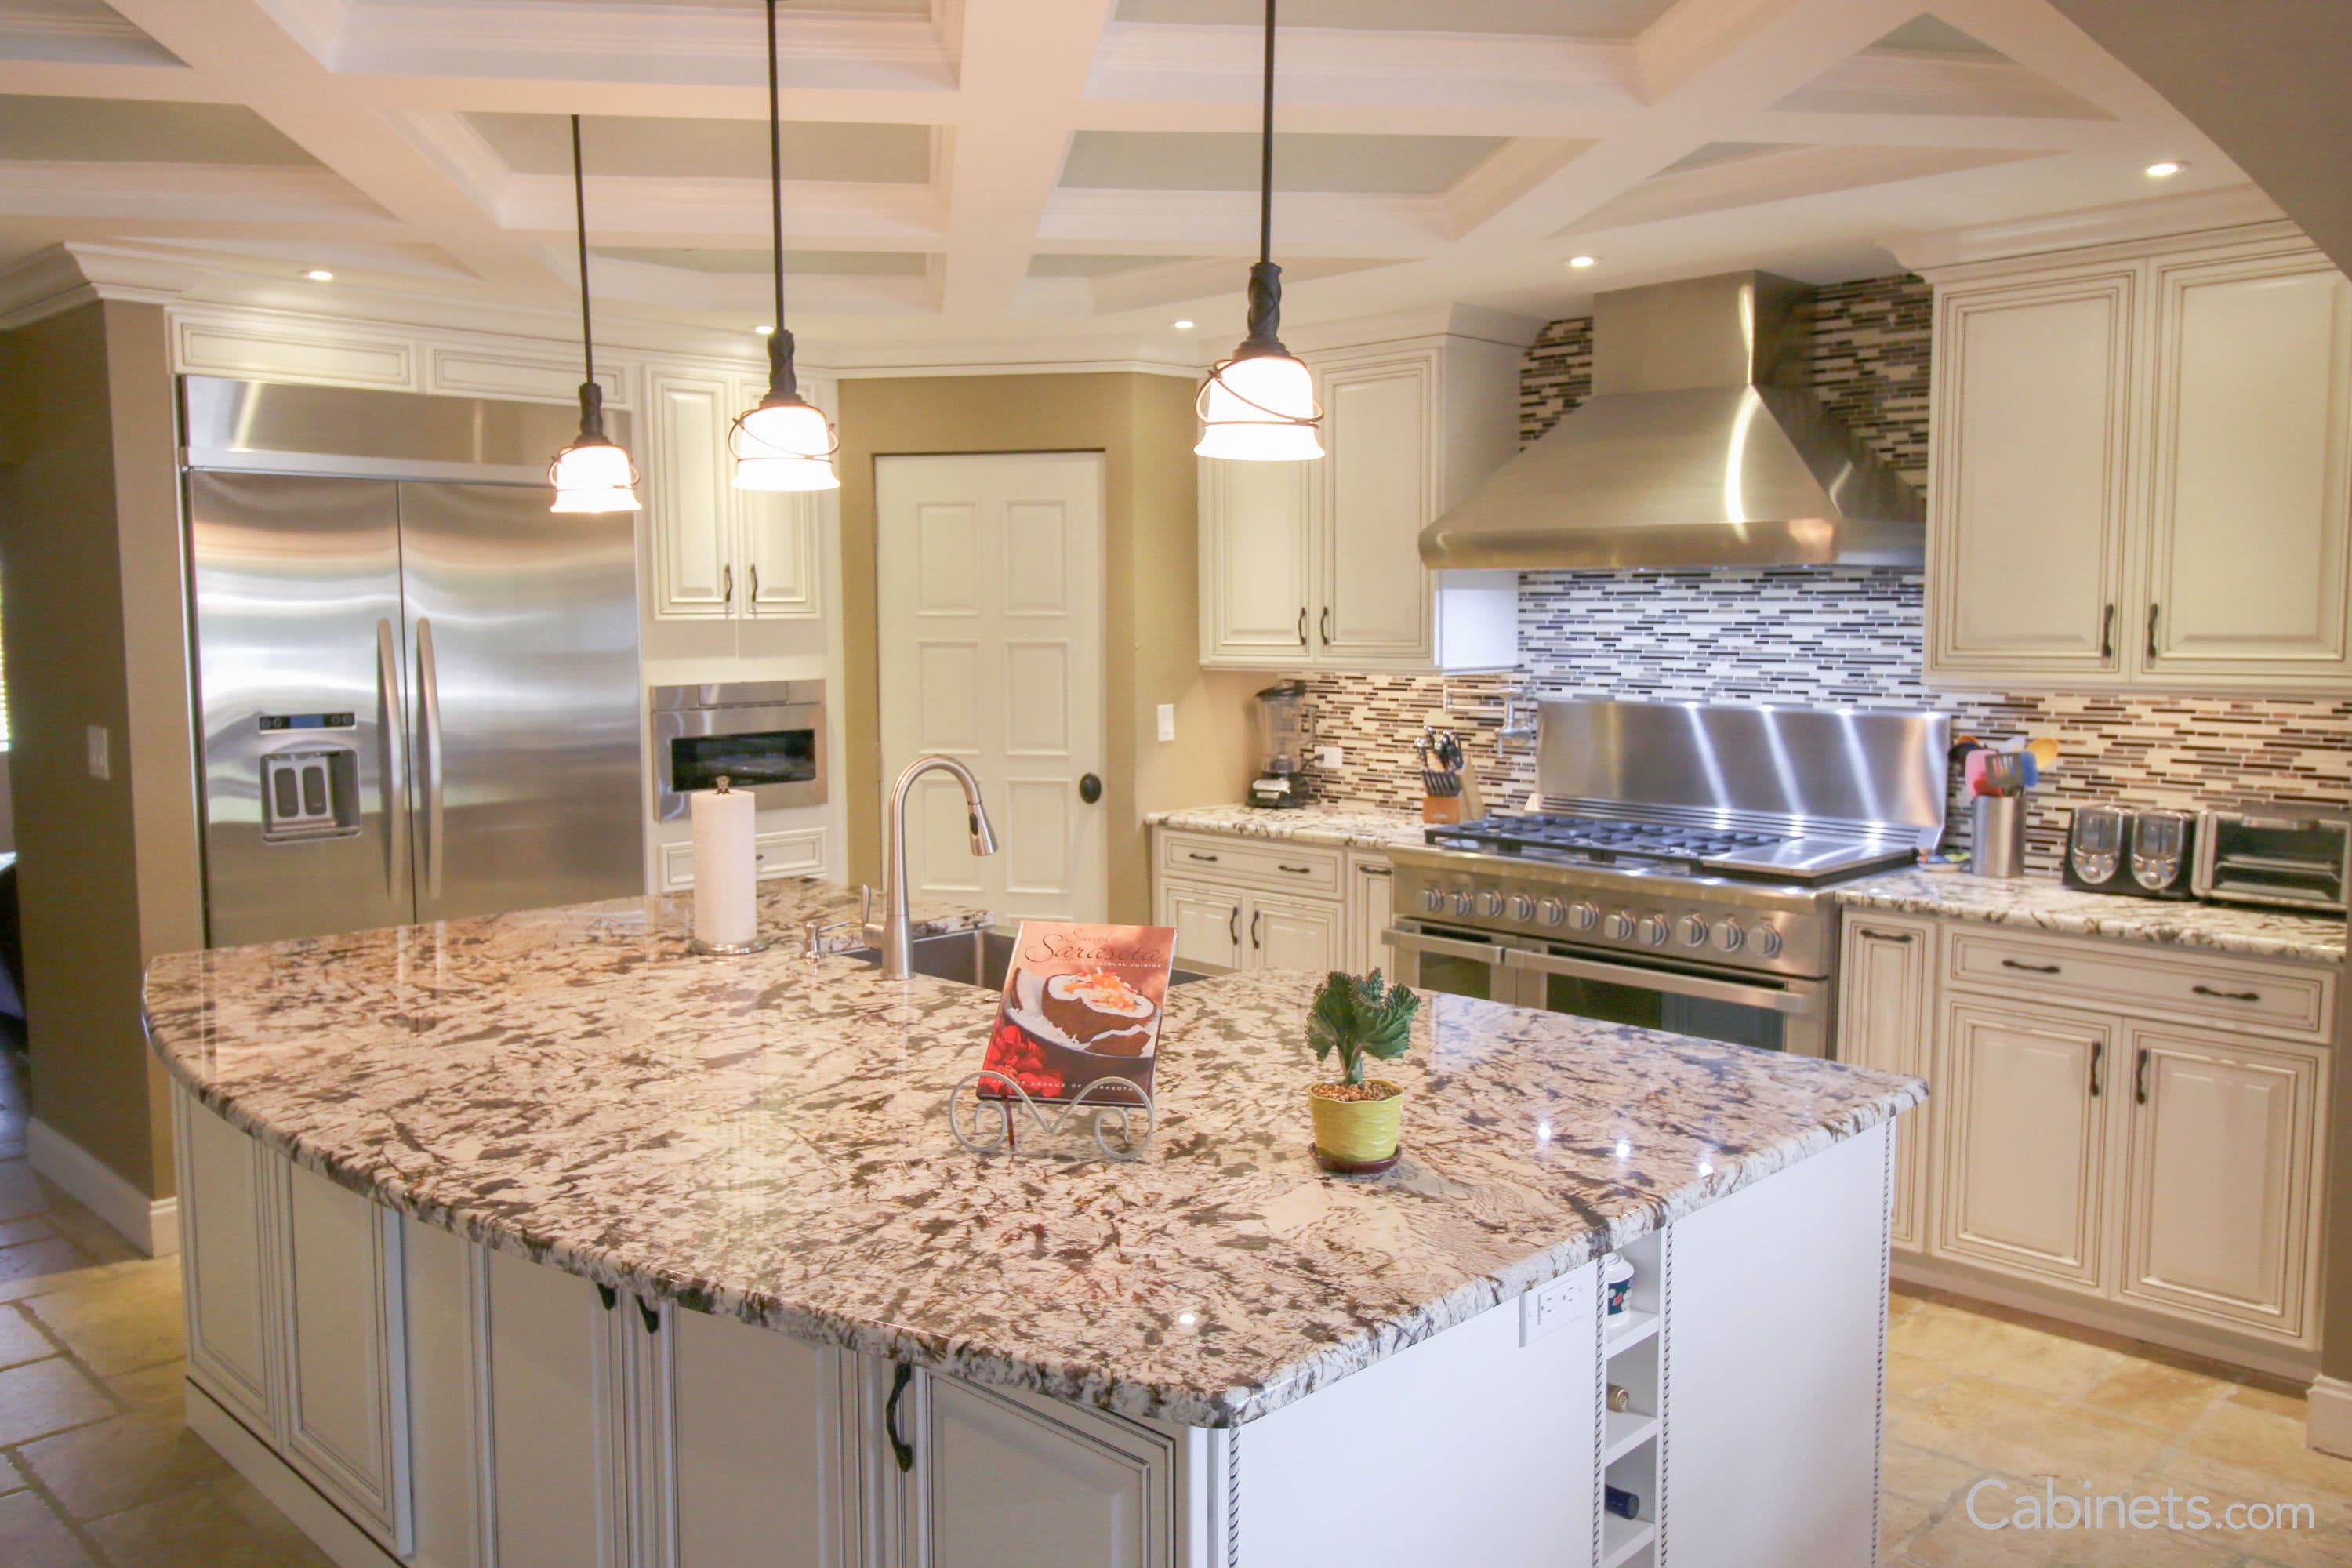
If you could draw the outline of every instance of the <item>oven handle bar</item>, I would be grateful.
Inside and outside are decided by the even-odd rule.
[[[1664,993],[1752,1007],[1797,1017],[1814,1016],[1822,1007],[1824,987],[1814,982],[1792,982],[1785,986],[1749,986],[1671,970],[1613,964],[1512,948],[1504,950],[1504,967],[1619,984],[1645,985]]]
[[[1482,943],[1430,936],[1393,926],[1383,932],[1384,944],[1402,953],[1413,952],[1462,959],[1499,968],[1507,964],[1513,951],[1499,944]]]

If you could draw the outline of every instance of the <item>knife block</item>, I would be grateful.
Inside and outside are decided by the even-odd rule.
[[[1427,825],[1452,825],[1460,823],[1464,818],[1464,798],[1463,795],[1440,795],[1424,794],[1422,810],[1422,820]]]

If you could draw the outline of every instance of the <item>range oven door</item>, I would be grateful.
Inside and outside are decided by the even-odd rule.
[[[1513,950],[1503,942],[1474,931],[1424,930],[1411,922],[1401,922],[1383,933],[1383,941],[1391,952],[1391,979],[1412,988],[1516,1005],[1519,1002],[1522,973],[1506,963]]]
[[[1524,1006],[1809,1057],[1830,1056],[1830,984],[1823,981],[1751,973],[1729,973],[1665,962],[1627,962],[1610,957],[1592,957],[1563,949],[1508,948],[1503,965],[1517,978],[1512,993]]]

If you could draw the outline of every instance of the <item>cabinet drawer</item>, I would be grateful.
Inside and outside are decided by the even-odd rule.
[[[1338,897],[1341,884],[1342,854],[1338,850],[1273,841],[1194,834],[1162,833],[1158,864],[1163,871],[1194,880],[1280,889]]]
[[[2223,1021],[2255,1029],[2324,1041],[2331,1026],[2331,975],[2313,968],[2220,957],[2179,948],[2126,948],[2120,944],[1953,930],[1948,945],[1948,976],[1951,982],[2084,1005],[2101,1005],[2126,1010]]]

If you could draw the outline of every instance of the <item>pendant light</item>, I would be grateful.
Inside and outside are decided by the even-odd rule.
[[[729,447],[736,460],[733,482],[739,488],[760,490],[802,491],[837,489],[840,483],[832,460],[840,442],[836,429],[822,412],[799,395],[793,362],[794,342],[785,324],[782,248],[780,100],[778,81],[777,0],[767,0],[768,69],[771,104],[772,217],[774,276],[774,330],[767,338],[772,379],[765,397],[737,418],[730,431]]]
[[[584,223],[584,188],[580,118],[575,114],[571,119],[575,189],[575,212],[582,307],[584,379],[579,389],[581,422],[578,438],[554,457],[548,474],[556,493],[551,510],[559,513],[603,513],[640,510],[635,489],[638,474],[626,451],[605,437],[602,413],[603,389],[594,377]]]
[[[1260,257],[1249,274],[1247,334],[1231,357],[1214,366],[1195,400],[1202,433],[1194,452],[1206,457],[1247,460],[1310,460],[1324,456],[1317,432],[1322,412],[1315,401],[1311,372],[1279,342],[1280,268],[1270,260],[1276,0],[1266,0],[1263,99]]]

